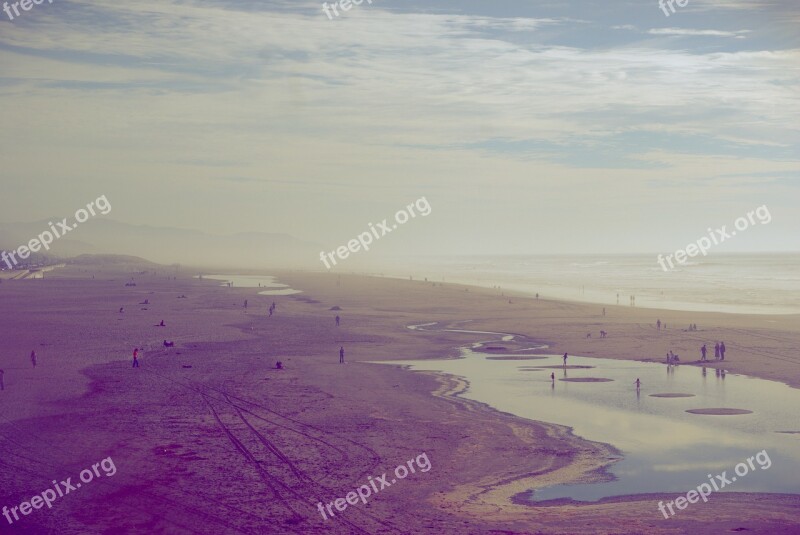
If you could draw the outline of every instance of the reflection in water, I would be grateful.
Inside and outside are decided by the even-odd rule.
[[[487,360],[485,355],[464,349],[462,359],[434,361],[405,361],[392,363],[408,365],[414,370],[441,371],[466,378],[470,385],[463,397],[483,402],[499,410],[535,420],[571,426],[576,434],[587,439],[611,444],[623,452],[624,459],[609,467],[616,480],[604,483],[565,485],[535,490],[530,499],[537,501],[568,497],[579,500],[595,500],[610,496],[666,491],[680,493],[697,486],[707,473],[731,470],[736,464],[766,448],[775,465],[771,470],[754,472],[730,488],[737,492],[775,492],[800,493],[796,475],[800,470],[800,435],[777,432],[800,430],[795,409],[800,405],[800,392],[780,383],[731,374],[715,367],[716,382],[706,383],[706,369],[687,365],[669,366],[666,378],[661,364],[570,356],[570,364],[595,366],[591,369],[571,369],[570,378],[608,378],[611,382],[554,382],[543,374],[521,372],[518,361]],[[730,416],[689,415],[688,409],[721,407],[752,410],[753,414]],[[535,361],[535,367],[561,364],[561,356]],[[651,397],[657,393],[686,393],[694,397]],[[641,377],[642,390],[638,393],[632,382]]]
[[[259,295],[272,295],[276,296],[297,294],[303,292],[290,288],[288,285],[277,283],[275,277],[269,276],[228,275],[205,275],[201,277],[222,281],[222,285],[226,285],[230,283],[232,287],[256,288],[255,287],[265,288],[265,290],[259,292]]]

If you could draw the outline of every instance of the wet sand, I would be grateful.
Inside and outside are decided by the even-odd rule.
[[[721,494],[666,521],[656,508],[658,500],[674,500],[674,495],[622,497],[591,504],[560,503],[534,507],[514,498],[526,490],[552,484],[606,480],[602,468],[620,455],[610,446],[578,439],[565,427],[517,418],[454,396],[466,386],[457,378],[402,370],[365,362],[456,356],[458,347],[487,338],[465,333],[411,331],[407,325],[435,322],[458,329],[520,333],[519,345],[549,344],[551,353],[659,361],[670,348],[683,356],[722,339],[728,348],[724,368],[779,381],[800,381],[798,317],[741,316],[608,307],[604,318],[598,306],[499,295],[501,291],[361,276],[272,272],[280,281],[305,292],[294,296],[257,296],[258,288],[224,288],[160,266],[157,275],[135,273],[152,267],[65,267],[38,281],[3,281],[0,294],[6,313],[1,325],[6,391],[0,392],[3,504],[12,507],[51,486],[50,480],[70,477],[111,455],[118,473],[97,480],[10,525],[0,516],[0,525],[20,533],[554,533],[721,533],[744,527],[751,533],[794,533],[800,525],[800,497],[792,495]],[[315,504],[333,501],[424,452],[433,464],[429,472],[413,474],[325,521]],[[655,330],[656,318],[670,325],[697,323],[701,331]],[[143,347],[140,369],[131,369],[131,348]],[[608,338],[585,338],[586,332],[609,331]],[[338,346],[345,346],[347,365],[338,364]],[[35,348],[39,363],[34,370],[27,356]],[[270,302],[278,303],[276,315],[266,317]],[[162,339],[175,340],[175,348],[162,348]],[[333,324],[336,313],[343,319],[339,329]],[[133,275],[138,286],[123,286]],[[285,370],[273,369],[279,359]]]

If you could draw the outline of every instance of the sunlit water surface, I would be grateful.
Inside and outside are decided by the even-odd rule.
[[[800,430],[800,391],[776,382],[736,375],[710,367],[704,369],[686,365],[669,367],[664,364],[569,356],[568,366],[592,366],[586,369],[563,369],[561,356],[541,354],[536,360],[492,360],[500,354],[484,354],[465,349],[461,359],[429,361],[393,361],[414,370],[443,372],[462,377],[469,381],[469,388],[460,396],[488,404],[498,410],[534,420],[570,426],[579,437],[614,445],[624,456],[609,468],[616,480],[604,483],[565,485],[532,490],[531,501],[541,501],[562,498],[590,501],[612,496],[668,491],[683,494],[709,480],[707,476],[727,472],[728,477],[735,476],[733,467],[765,449],[773,466],[764,469],[754,460],[755,469],[722,490],[743,492],[800,493],[800,434],[791,434]],[[753,414],[733,415],[696,415],[684,411],[704,408],[732,408],[750,410]],[[561,379],[591,377],[613,379],[609,382],[566,382]],[[675,398],[650,397],[657,393],[687,393],[695,397]],[[642,389],[638,394],[634,382],[639,377]],[[551,383],[550,373],[555,372],[555,381]]]
[[[303,292],[291,288],[287,285],[276,282],[276,278],[271,276],[228,275],[221,275],[203,275],[203,279],[209,279],[222,281],[222,286],[226,285],[230,282],[233,287],[239,287],[254,288],[259,287],[266,289],[257,293],[260,295],[291,295]]]

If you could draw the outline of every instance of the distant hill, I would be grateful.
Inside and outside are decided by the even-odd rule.
[[[131,255],[162,264],[178,263],[209,267],[300,267],[317,265],[320,245],[303,241],[286,234],[252,232],[227,235],[214,235],[194,230],[126,224],[103,217],[89,220],[79,225],[68,234],[54,241],[46,256],[64,259],[78,257],[85,254],[102,255]],[[27,243],[48,228],[48,220],[35,222],[0,224],[0,249],[10,250]]]
[[[94,254],[83,254],[69,260],[70,264],[87,265],[132,265],[152,267],[157,267],[160,265],[150,261],[139,257],[127,255],[103,254],[96,255]]]

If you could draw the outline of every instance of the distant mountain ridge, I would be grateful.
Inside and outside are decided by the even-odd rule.
[[[182,263],[210,267],[279,267],[316,265],[321,247],[317,244],[302,241],[287,234],[248,232],[225,235],[211,235],[198,230],[127,224],[103,217],[89,220],[76,226],[71,232],[55,240],[48,251],[40,251],[46,256],[66,259],[85,254],[107,254],[136,256],[162,264]],[[0,224],[0,249],[12,250],[27,243],[49,228],[48,219],[36,222]]]

